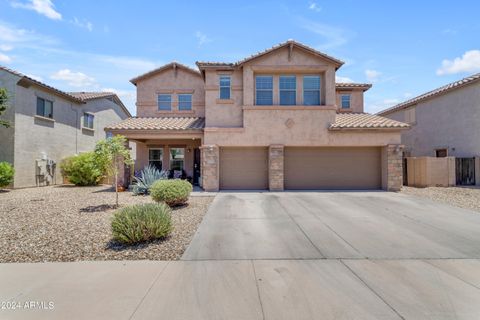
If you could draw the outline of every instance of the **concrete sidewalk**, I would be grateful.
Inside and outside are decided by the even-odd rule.
[[[315,260],[244,260],[240,261],[104,262],[54,263],[32,264],[0,264],[0,299],[3,308],[8,308],[7,302],[16,302],[23,308],[15,310],[0,310],[0,319],[223,319],[397,319],[480,319],[480,260],[353,260],[319,259]],[[49,303],[53,303],[53,309],[48,309]],[[24,308],[26,302],[31,309]]]

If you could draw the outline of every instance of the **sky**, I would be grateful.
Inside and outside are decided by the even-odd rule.
[[[190,1],[104,0],[100,1],[46,0],[0,0],[0,64],[30,76],[64,91],[115,91],[131,112],[135,115],[135,86],[128,81],[132,78],[174,60],[195,68],[195,61],[216,61],[233,62],[287,40],[293,39],[344,61],[344,65],[337,71],[337,82],[370,82],[374,85],[365,95],[365,111],[373,113],[423,93],[480,71],[480,1],[355,1],[351,0],[335,1]]]

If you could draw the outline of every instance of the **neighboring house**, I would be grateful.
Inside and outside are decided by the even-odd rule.
[[[457,158],[457,184],[471,184],[476,183],[480,185],[480,74],[479,73],[433,90],[392,107],[378,113],[378,115],[411,124],[411,129],[402,133],[402,142],[405,146],[405,156],[417,157],[422,156],[441,157],[452,156]],[[459,161],[460,157],[466,160]],[[475,156],[476,158],[476,170],[475,167]]]
[[[370,88],[369,84],[335,84],[335,71],[342,66],[343,62],[295,41],[291,40],[234,63],[214,62],[197,62],[198,70],[173,62],[131,80],[137,87],[137,117],[106,128],[114,134],[121,134],[137,143],[137,168],[150,164],[165,169],[182,170],[209,191],[224,189],[374,189],[399,190],[402,181],[401,144],[401,131],[410,127],[405,123],[363,113],[363,93]]]
[[[89,92],[69,93],[61,91],[13,70],[0,66],[0,87],[6,88],[9,94],[9,106],[4,117],[13,125],[9,128],[0,128],[0,161],[7,161],[15,166],[14,188],[63,183],[63,178],[60,173],[59,162],[66,157],[87,151],[92,151],[97,141],[106,137],[105,127],[124,119],[132,117],[116,94],[107,92]]]

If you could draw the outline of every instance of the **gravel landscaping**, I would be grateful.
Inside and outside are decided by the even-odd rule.
[[[408,187],[404,186],[400,192],[414,196],[418,196],[445,203],[455,206],[480,212],[480,187],[434,187],[422,188]]]
[[[175,260],[181,257],[214,197],[190,197],[188,206],[173,209],[172,216],[175,231],[166,239],[134,246],[126,247],[112,241],[110,223],[114,210],[111,205],[115,203],[115,193],[107,186],[85,187],[63,186],[49,186],[51,187],[32,188],[7,191],[0,191],[0,262],[33,262],[56,261],[111,260]],[[121,206],[133,204],[152,202],[150,196],[135,196],[129,192],[119,193],[119,201]]]

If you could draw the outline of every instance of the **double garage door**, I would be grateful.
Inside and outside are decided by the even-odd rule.
[[[354,147],[344,148],[284,147],[284,189],[289,190],[342,189],[381,189],[381,149],[376,147]],[[220,148],[220,189],[268,189],[268,148]]]

